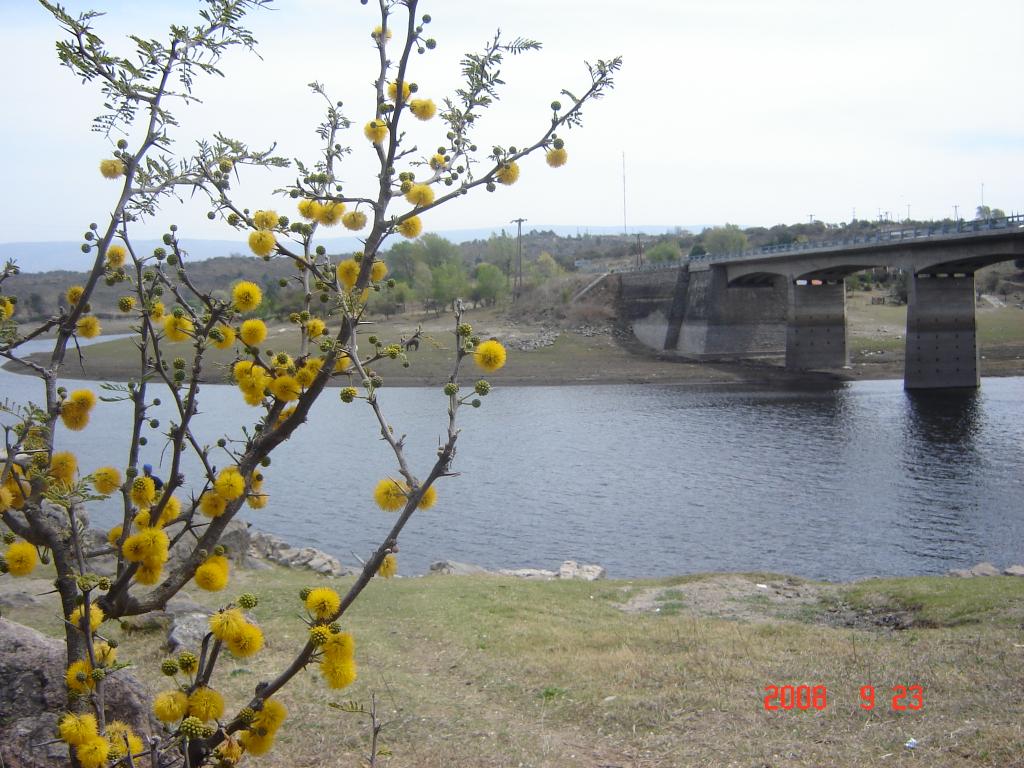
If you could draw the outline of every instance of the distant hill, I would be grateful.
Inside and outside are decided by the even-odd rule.
[[[23,272],[36,273],[55,271],[83,272],[91,265],[90,258],[80,250],[81,241],[60,241],[56,242],[16,242],[0,243],[0,264],[14,258]],[[237,240],[186,240],[184,245],[192,260],[199,261],[236,254],[250,256],[243,237]],[[551,232],[561,236],[621,234],[623,228],[614,226],[530,225],[530,231]],[[495,227],[441,231],[437,234],[455,243],[486,239],[493,233],[515,233],[514,225],[507,224]],[[357,237],[319,239],[318,244],[324,245],[330,253],[344,253],[360,250],[362,243]],[[677,228],[673,225],[647,225],[630,228],[630,234],[641,233],[655,235],[670,233]],[[160,240],[137,240],[135,246],[141,252],[149,252],[160,245]],[[682,227],[696,233],[702,230],[701,226]]]

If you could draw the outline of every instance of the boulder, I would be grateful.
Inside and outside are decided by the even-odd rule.
[[[295,548],[282,539],[271,534],[256,531],[251,534],[248,549],[248,565],[255,568],[266,567],[260,560],[265,560],[289,567],[300,567],[328,577],[337,577],[356,573],[355,569],[344,567],[337,558],[313,547]]]
[[[574,579],[588,581],[595,581],[606,577],[606,571],[602,566],[594,564],[580,564],[572,560],[568,560],[563,562],[559,569],[558,576],[559,579]]]
[[[200,648],[204,637],[210,631],[209,614],[196,612],[183,614],[173,617],[167,639],[167,648],[173,652],[179,649],[197,652]]]
[[[478,565],[457,562],[444,560],[431,563],[429,573],[431,575],[477,575],[490,573],[486,569]]]
[[[1004,569],[1003,574],[1009,576],[1013,576],[1024,577],[1024,565],[1016,564],[1008,567]]]
[[[0,608],[9,609],[16,609],[38,604],[42,602],[41,596],[53,590],[53,582],[45,579],[21,577],[22,578],[6,578],[0,579]]]
[[[518,569],[501,569],[497,572],[501,575],[530,580],[552,580],[558,578],[558,572],[548,570],[531,568],[522,568]]]
[[[0,763],[7,768],[47,768],[67,764],[67,747],[60,743],[46,744],[54,738],[59,717],[66,709],[66,690],[64,680],[66,650],[62,641],[46,637],[35,630],[0,618]],[[108,678],[104,685],[104,695],[108,717],[124,720],[144,739],[160,729],[149,713],[148,697],[142,685],[124,669]]]
[[[987,562],[982,562],[968,569],[954,569],[948,572],[949,575],[965,578],[988,576],[996,576],[1000,575],[999,569],[991,563]]]

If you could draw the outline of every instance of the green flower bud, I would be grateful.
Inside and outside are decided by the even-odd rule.
[[[353,387],[343,387],[340,392],[340,398],[343,403],[351,403],[358,396],[358,391]]]
[[[178,655],[177,663],[182,672],[188,674],[194,672],[198,666],[198,659],[192,652],[184,651]]]
[[[195,739],[202,738],[205,731],[205,729],[201,721],[196,716],[189,716],[183,720],[179,727],[179,733],[187,739]]]
[[[458,390],[458,385],[452,382],[446,383],[443,390],[445,395],[449,396],[453,396],[457,394]]]
[[[308,587],[303,587],[299,593],[299,598],[304,602],[312,591],[312,588]]]
[[[477,394],[481,396],[485,396],[489,393],[491,389],[491,385],[485,380],[480,380],[475,383],[474,389]]]
[[[478,408],[482,405],[481,400],[477,399],[475,399],[471,402],[471,406],[475,408]]]
[[[244,593],[239,596],[237,601],[239,606],[244,609],[249,610],[255,608],[258,604],[258,600],[257,596],[251,593]]]
[[[160,670],[166,676],[172,677],[178,673],[179,669],[177,661],[173,659],[166,659],[161,662]]]

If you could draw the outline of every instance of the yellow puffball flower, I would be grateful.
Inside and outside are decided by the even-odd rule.
[[[244,493],[245,485],[245,480],[236,467],[228,467],[219,473],[214,483],[214,489],[216,493],[228,501],[233,500],[239,497]]]
[[[107,535],[107,542],[115,547],[123,532],[123,526],[119,524],[110,529]]]
[[[344,203],[338,202],[326,202],[321,205],[315,217],[317,222],[322,225],[328,227],[333,226],[341,220],[346,209]]]
[[[265,508],[269,500],[269,496],[267,494],[259,493],[253,493],[248,496],[246,501],[249,507],[253,509],[261,509]]]
[[[268,389],[274,397],[283,402],[291,402],[297,400],[301,393],[301,387],[296,377],[286,374],[275,377],[268,385]]]
[[[231,348],[234,344],[236,339],[236,335],[235,331],[231,326],[221,323],[216,326],[216,330],[220,332],[220,339],[211,339],[214,347],[222,350]]]
[[[88,660],[78,660],[70,664],[66,671],[65,679],[68,689],[83,694],[87,693],[94,687],[95,681],[91,678],[92,667]]]
[[[280,727],[288,715],[288,711],[285,705],[278,700],[273,698],[269,698],[264,701],[262,709],[257,712],[252,724],[254,728],[265,731],[270,734],[274,734]]]
[[[84,409],[87,411],[92,409],[95,405],[97,401],[96,395],[89,389],[78,389],[72,391],[67,399],[76,406]]]
[[[218,592],[226,587],[231,570],[230,564],[223,555],[210,555],[203,564],[196,568],[196,586],[209,592]]]
[[[154,301],[149,311],[150,321],[157,322],[163,319],[165,310],[164,304],[160,301]]]
[[[384,578],[392,578],[397,572],[397,559],[394,554],[390,553],[384,557],[378,570],[378,575]]]
[[[126,722],[118,720],[107,723],[106,734],[111,748],[110,759],[119,759],[129,754],[134,756],[143,752],[144,746],[141,739]]]
[[[123,544],[122,551],[126,560],[130,562],[139,562],[162,563],[167,561],[169,546],[169,539],[165,531],[155,527],[144,527],[137,533],[128,537]]]
[[[390,100],[395,101],[398,91],[398,86],[397,82],[390,82],[387,86],[387,95]],[[403,81],[402,86],[402,100],[407,101],[411,93],[411,87],[410,83]]]
[[[264,755],[272,749],[275,740],[273,735],[260,735],[258,731],[244,730],[239,735],[239,742],[244,749],[246,753],[256,756]]]
[[[148,508],[156,501],[156,490],[154,480],[150,477],[143,476],[136,476],[132,481],[130,496],[132,503],[141,508]]]
[[[341,262],[337,265],[336,271],[339,282],[347,289],[351,289],[355,286],[360,270],[360,264],[353,259],[348,259]]]
[[[364,134],[368,140],[375,144],[381,144],[388,135],[388,128],[385,121],[375,119],[366,123],[364,127]]]
[[[402,221],[398,226],[398,232],[405,237],[409,239],[415,239],[422,231],[422,220],[417,216],[413,216]]]
[[[17,577],[26,576],[32,573],[39,561],[37,550],[33,545],[25,541],[15,541],[8,546],[4,556],[10,575]]]
[[[148,509],[141,510],[134,516],[133,521],[134,525],[143,528],[150,527],[150,513]]]
[[[311,590],[305,601],[305,605],[310,614],[319,620],[333,619],[341,604],[340,596],[335,590],[325,587],[319,587]]]
[[[295,378],[301,388],[305,389],[311,385],[322,368],[323,360],[320,358],[310,358],[305,364],[296,371]]]
[[[406,497],[404,485],[390,478],[386,478],[379,481],[374,490],[374,499],[378,506],[385,511],[396,511],[402,508],[406,502]]]
[[[433,189],[429,186],[425,184],[413,184],[405,195],[407,201],[417,207],[429,205],[434,202],[435,197]]]
[[[321,673],[330,688],[337,689],[348,687],[357,679],[356,665],[354,659],[337,659],[325,656],[320,665]]]
[[[439,170],[445,168],[447,163],[446,163],[444,155],[436,153],[430,158],[429,163],[430,167],[435,170]]]
[[[204,516],[211,518],[216,518],[220,516],[225,512],[227,504],[227,500],[212,491],[207,491],[202,494],[199,500],[199,509]]]
[[[308,220],[316,220],[318,217],[321,206],[322,207],[320,202],[312,199],[304,199],[298,202],[297,207],[299,212],[302,217]]]
[[[234,307],[241,312],[248,312],[258,307],[262,301],[262,292],[260,288],[257,284],[250,281],[241,281],[235,285],[232,291],[232,299]]]
[[[355,231],[362,230],[366,225],[367,221],[367,217],[362,211],[353,210],[342,215],[342,223],[344,227],[350,230]]]
[[[561,148],[553,148],[546,153],[546,161],[549,166],[555,168],[563,166],[567,161],[567,150],[562,146]]]
[[[307,336],[311,339],[317,338],[325,332],[326,328],[326,324],[322,319],[316,318],[311,318],[305,325]]]
[[[431,119],[436,113],[436,104],[430,99],[412,99],[409,103],[410,110],[419,120],[426,121]]]
[[[15,304],[7,297],[0,297],[0,321],[4,321],[10,319],[15,312]]]
[[[0,487],[0,512],[6,511],[12,507],[13,495],[10,489],[5,484]]]
[[[107,248],[106,255],[106,264],[108,268],[117,269],[123,266],[126,260],[127,252],[124,246],[117,244],[112,244]]]
[[[166,339],[172,342],[182,342],[188,340],[194,329],[193,323],[188,317],[184,316],[178,317],[172,314],[165,317],[163,323],[164,332]]]
[[[124,175],[126,171],[125,166],[122,160],[115,158],[100,160],[99,169],[102,176],[107,179],[116,179]]]
[[[215,757],[223,764],[229,765],[234,765],[240,762],[244,752],[241,743],[228,735],[214,750]]]
[[[85,428],[89,421],[89,413],[88,409],[82,408],[73,401],[67,400],[61,405],[60,412],[60,417],[62,422],[67,429],[74,431],[79,431]]]
[[[134,578],[137,583],[149,586],[157,584],[160,580],[162,573],[162,564],[157,562],[144,561],[136,571]]]
[[[419,509],[430,509],[435,505],[437,498],[437,494],[434,486],[432,484],[423,494],[417,507]]]
[[[487,372],[492,372],[499,369],[505,365],[507,354],[505,349],[501,343],[493,339],[490,339],[479,344],[474,351],[474,362],[482,369]]]
[[[109,495],[116,491],[121,485],[123,481],[120,471],[114,467],[108,466],[97,469],[93,474],[93,486],[97,493],[104,495]]]
[[[76,746],[98,736],[98,726],[95,716],[91,714],[78,714],[67,712],[61,718],[58,725],[58,736],[66,743],[72,746]]]
[[[171,496],[167,500],[157,522],[157,525],[164,526],[173,521],[179,516],[181,508],[181,503],[175,496]]]
[[[265,339],[267,335],[267,329],[266,325],[262,320],[256,319],[249,319],[242,323],[239,335],[242,341],[246,346],[255,347],[262,343]]]
[[[81,768],[102,768],[106,765],[110,751],[110,743],[103,737],[97,736],[97,737],[87,740],[80,744],[75,749],[75,754]]]
[[[255,654],[263,647],[264,639],[262,631],[255,625],[246,622],[235,631],[227,637],[226,643],[228,650],[235,656],[241,658],[249,657]]]
[[[65,294],[65,297],[69,305],[76,305],[78,302],[84,294],[84,287],[79,285],[75,285],[68,288]]]
[[[511,185],[515,183],[519,177],[519,165],[514,161],[509,161],[501,166],[495,175],[498,182],[507,185]]]
[[[204,722],[219,720],[224,715],[225,705],[223,696],[218,692],[206,686],[200,686],[188,697],[188,714],[196,717]]]
[[[188,698],[185,693],[179,690],[170,690],[159,693],[155,698],[153,705],[153,712],[157,719],[164,723],[174,723],[180,720],[188,710]]]
[[[352,361],[347,353],[340,352],[335,361],[334,372],[345,372],[351,367]]]
[[[274,210],[257,210],[253,215],[253,222],[256,228],[260,230],[268,230],[277,227],[279,222],[279,216]]]
[[[94,604],[90,604],[89,627],[90,631],[95,632],[99,627],[105,618],[105,616],[101,608]],[[69,623],[80,628],[80,624],[82,617],[82,606],[77,606],[68,617]]]
[[[376,41],[381,42],[383,33],[383,39],[385,42],[391,39],[393,34],[391,28],[384,29],[381,25],[377,25],[371,32],[371,37]]]
[[[94,645],[94,653],[97,663],[104,667],[108,667],[116,663],[117,652],[117,648],[111,646],[106,642],[96,642]]]
[[[89,339],[94,338],[100,334],[102,329],[99,320],[94,316],[89,315],[80,318],[77,323],[76,328],[77,332],[81,337]]]
[[[371,270],[371,280],[374,282],[379,282],[385,279],[388,272],[388,267],[386,263],[382,261],[374,261]]]
[[[237,608],[230,608],[232,609],[222,610],[210,616],[209,620],[209,624],[211,632],[216,639],[226,642],[228,637],[237,632],[246,622],[245,618],[241,611]]]
[[[70,485],[73,481],[78,468],[77,459],[74,454],[68,451],[62,451],[53,453],[50,466],[49,474],[54,478],[66,484]]]
[[[248,244],[251,250],[258,256],[265,257],[270,255],[276,246],[276,239],[273,233],[268,230],[255,230],[248,235]]]

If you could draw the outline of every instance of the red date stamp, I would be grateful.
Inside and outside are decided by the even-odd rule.
[[[790,711],[825,710],[829,704],[829,693],[826,685],[765,685],[764,707],[765,711]],[[924,706],[924,691],[921,685],[896,685],[891,688],[888,704],[893,712],[921,711]],[[860,708],[867,711],[873,710],[876,705],[876,688],[871,685],[863,685],[859,691]]]

